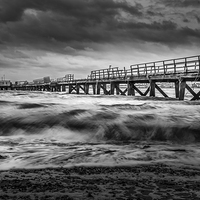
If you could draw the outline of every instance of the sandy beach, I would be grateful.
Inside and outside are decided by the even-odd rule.
[[[150,165],[124,166],[110,167],[101,166],[97,167],[93,166],[81,166],[69,168],[57,168],[35,169],[14,169],[0,172],[0,199],[4,200],[29,199],[33,200],[38,199],[58,199],[68,200],[75,199],[126,199],[151,200],[189,199],[196,200],[200,199],[200,169],[182,166],[175,167],[162,164],[152,164]]]

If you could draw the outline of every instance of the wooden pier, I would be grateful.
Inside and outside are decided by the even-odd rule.
[[[186,89],[193,96],[191,100],[198,100],[200,97],[200,91],[196,93],[193,89],[187,82],[195,83],[200,81],[200,55],[195,56],[159,61],[132,65],[127,69],[118,69],[118,67],[110,67],[106,69],[94,70],[89,74],[87,78],[83,79],[74,79],[74,74],[69,74],[62,78],[59,78],[55,81],[32,83],[27,83],[20,85],[12,84],[12,89],[19,90],[42,91],[62,92],[66,92],[70,94],[89,94],[98,95],[102,94],[107,95],[130,95],[134,96],[137,93],[142,96],[149,96],[156,97],[156,90],[164,97],[168,97],[163,87],[158,86],[163,83],[168,83],[172,84],[175,91],[175,96],[173,97],[183,101],[185,97]],[[143,85],[145,89],[145,91],[141,91],[141,85]]]

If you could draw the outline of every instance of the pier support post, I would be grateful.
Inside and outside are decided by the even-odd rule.
[[[181,80],[180,85],[180,91],[179,96],[179,100],[184,100],[185,92],[186,85],[186,81],[185,80]]]
[[[69,88],[69,94],[71,94],[73,89],[72,85],[70,83]]]
[[[175,97],[178,98],[179,98],[179,81],[176,81],[175,84]]]
[[[46,87],[46,91],[51,91],[51,89],[49,85],[47,86]]]
[[[128,91],[128,95],[133,96],[135,96],[135,91],[133,87],[134,83],[130,82],[128,82],[127,85]]]
[[[64,85],[62,85],[62,92],[65,92],[66,90],[66,86]]]
[[[80,92],[80,85],[78,83],[76,86],[76,93],[79,94]]]
[[[120,86],[120,84],[118,83],[114,84],[116,85],[116,95],[119,95],[120,93],[120,92],[117,88],[121,87]]]
[[[92,84],[93,93],[95,96],[96,92],[96,84]]]
[[[84,87],[85,91],[85,94],[89,94],[89,84],[87,82]]]
[[[109,94],[107,92],[107,84],[105,82],[103,85],[103,89],[104,95],[105,95]]]
[[[101,85],[98,81],[97,86],[97,95],[101,94],[100,93]]]
[[[111,82],[110,85],[110,95],[114,95],[115,85],[115,83]]]
[[[155,81],[150,81],[150,96],[155,97]]]
[[[61,91],[61,86],[57,85],[59,86],[55,87],[56,91],[59,92]]]

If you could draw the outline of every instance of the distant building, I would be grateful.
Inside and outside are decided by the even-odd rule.
[[[51,81],[50,77],[48,76],[49,77],[44,77],[43,79],[45,84],[46,83],[50,83]]]
[[[21,86],[19,85],[25,85],[29,83],[26,81],[17,81],[16,80],[15,85]]]
[[[8,87],[12,85],[10,84],[12,84],[10,80],[0,80],[0,87]]]
[[[45,77],[33,80],[34,85],[35,84],[39,84],[50,83],[51,81],[50,77],[48,76],[49,77]]]

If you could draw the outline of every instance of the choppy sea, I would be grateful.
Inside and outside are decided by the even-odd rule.
[[[200,167],[200,101],[180,101],[173,99],[167,99],[159,97],[119,96],[91,95],[79,95],[62,93],[15,91],[0,91],[0,169],[23,168],[64,167],[83,165],[107,165],[111,166],[122,165],[131,165],[155,163],[168,163],[172,165],[184,165],[196,167]]]

